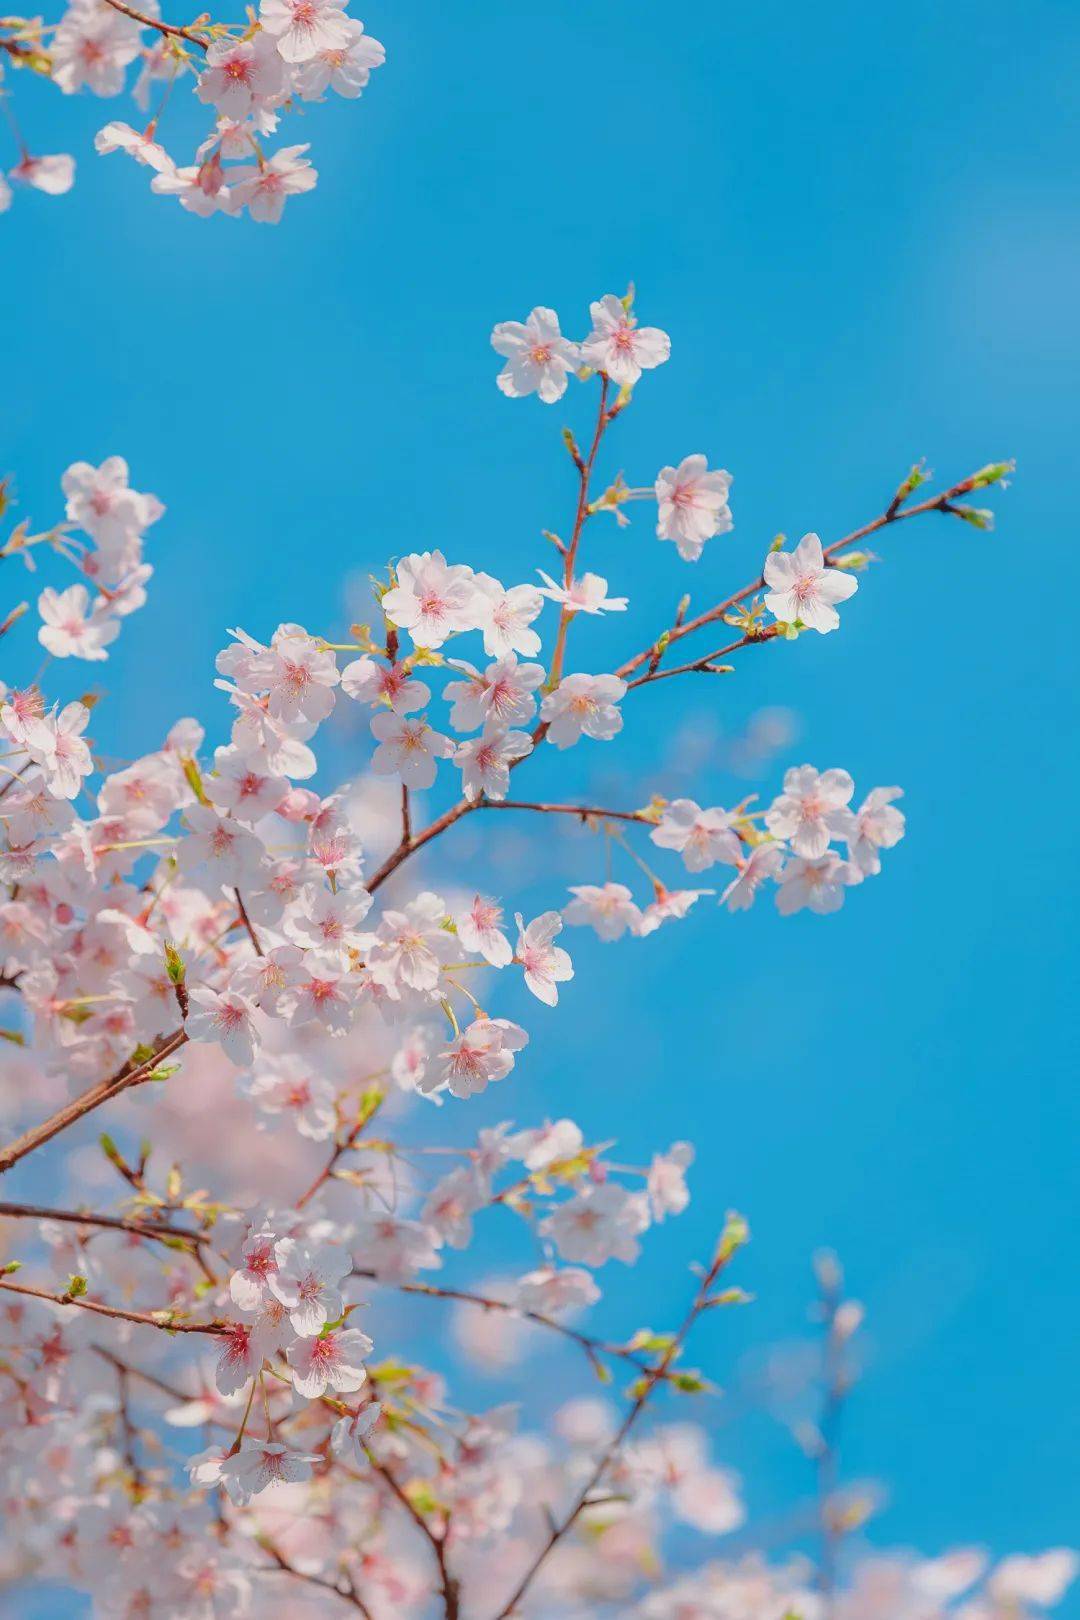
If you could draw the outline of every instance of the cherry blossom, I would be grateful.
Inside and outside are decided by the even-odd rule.
[[[453,1096],[463,1100],[482,1093],[490,1083],[504,1079],[514,1067],[515,1054],[529,1042],[526,1032],[506,1019],[491,1019],[478,1017],[444,1049],[418,1089],[427,1093],[443,1084]]]
[[[606,373],[618,387],[634,387],[643,370],[656,368],[670,358],[670,338],[658,328],[638,326],[635,318],[623,301],[613,294],[608,294],[589,306],[594,327],[581,346],[580,355],[584,363]]]
[[[684,458],[678,467],[664,466],[658,475],[655,484],[658,512],[657,533],[660,539],[674,542],[683,561],[698,561],[707,540],[718,534],[730,532],[733,524],[727,501],[732,479],[725,470],[709,471],[705,455],[696,454]]]
[[[246,207],[252,219],[260,223],[279,223],[288,197],[302,194],[313,189],[317,181],[317,172],[303,154],[309,150],[309,143],[304,143],[279,149],[271,158],[254,166],[242,166],[230,171],[228,190],[230,202],[235,207]],[[316,6],[319,0],[296,0],[296,10]]]
[[[233,992],[220,993],[206,986],[197,986],[190,991],[191,1010],[186,1021],[187,1034],[194,1040],[216,1042],[228,1058],[239,1067],[249,1066],[253,1062],[257,1038],[253,1020],[254,1008],[244,997]]]
[[[31,758],[39,765],[44,782],[50,794],[67,799],[74,799],[84,778],[91,774],[93,763],[90,751],[82,737],[90,717],[90,710],[80,702],[73,702],[66,705],[58,714],[29,721],[24,728],[26,748]]]
[[[300,1339],[288,1348],[287,1359],[297,1392],[309,1400],[320,1398],[328,1389],[343,1393],[355,1393],[365,1384],[367,1376],[363,1360],[374,1348],[372,1340],[357,1329],[339,1329]]]
[[[677,1142],[664,1154],[656,1155],[650,1166],[647,1179],[648,1198],[653,1220],[660,1223],[667,1215],[678,1215],[687,1208],[690,1196],[686,1183],[686,1171],[695,1158],[693,1146],[686,1142]]]
[[[347,49],[350,43],[349,31],[343,9],[333,0],[260,0],[259,18],[262,29],[275,40],[281,56],[287,63],[303,63],[312,60],[322,51]]]
[[[290,1451],[283,1443],[268,1440],[244,1445],[233,1455],[227,1457],[221,1464],[220,1479],[232,1500],[242,1506],[261,1492],[271,1487],[298,1483],[310,1478],[312,1467],[320,1460],[317,1455]]]
[[[438,760],[453,757],[455,750],[450,739],[432,729],[425,718],[380,712],[373,715],[370,725],[378,744],[372,758],[372,769],[377,773],[398,776],[407,787],[428,789],[435,781]]]
[[[491,657],[503,659],[512,652],[527,658],[534,658],[541,649],[540,635],[529,627],[542,611],[543,599],[538,588],[524,584],[506,588],[492,576],[480,573],[473,579],[479,593],[477,612],[478,627],[482,633],[484,650]]]
[[[69,191],[74,183],[75,167],[74,159],[68,154],[54,154],[35,157],[25,153],[19,163],[8,172],[9,178],[28,185],[49,195],[62,195]]]
[[[430,687],[412,677],[403,664],[383,665],[366,655],[351,662],[342,669],[340,681],[342,690],[353,700],[371,704],[384,703],[395,713],[403,716],[424,708],[431,701]]]
[[[206,57],[206,68],[199,78],[196,92],[200,100],[213,104],[220,114],[232,119],[242,119],[258,100],[276,95],[283,84],[282,58],[268,33],[259,31],[249,40],[216,40],[210,44]]]
[[[151,167],[158,172],[170,172],[174,165],[164,148],[145,133],[141,133],[122,121],[110,121],[95,136],[94,145],[99,154],[105,155],[118,151],[125,151],[140,164]]]
[[[737,834],[732,830],[737,815],[717,807],[702,809],[694,800],[682,798],[665,805],[658,823],[649,836],[658,847],[679,851],[687,869],[692,872],[704,871],[718,862],[737,865],[741,860],[741,845]]]
[[[844,889],[852,880],[850,866],[830,849],[822,858],[816,860],[800,858],[791,859],[784,868],[777,893],[777,907],[781,914],[787,916],[805,908],[822,915],[837,911],[843,905]]]
[[[367,1460],[366,1443],[377,1425],[382,1409],[378,1402],[370,1401],[350,1416],[343,1417],[335,1424],[331,1434],[331,1448],[336,1456],[347,1455],[354,1464],[363,1465]]]
[[[571,886],[571,892],[576,898],[563,909],[563,918],[568,924],[591,926],[601,940],[610,942],[619,939],[628,931],[639,933],[643,914],[625,885],[608,881],[603,886],[589,885]]]
[[[72,657],[99,659],[147,591],[146,539],[162,504],[134,487],[121,457],[63,474],[62,518],[8,530],[7,555],[56,571],[41,593],[38,639],[57,661],[34,674],[33,622],[3,619],[11,684],[0,684],[0,1091],[13,1119],[0,1144],[0,1174],[41,1153],[26,1182],[13,1177],[0,1232],[0,1564],[86,1592],[96,1612],[126,1620],[237,1620],[253,1611],[352,1608],[412,1620],[453,1614],[590,1615],[597,1607],[632,1620],[814,1619],[825,1588],[820,1572],[783,1554],[698,1556],[684,1530],[726,1535],[744,1521],[742,1483],[712,1454],[713,1363],[699,1371],[689,1337],[701,1318],[745,1304],[742,1215],[725,1216],[692,1147],[656,1134],[654,1110],[642,1108],[630,1141],[582,1094],[581,1120],[546,1116],[533,1099],[544,1075],[520,1016],[520,967],[526,990],[556,1008],[575,968],[558,942],[563,925],[590,925],[603,940],[635,941],[685,917],[713,890],[669,886],[641,857],[681,855],[684,867],[728,866],[720,903],[740,912],[768,880],[781,914],[832,911],[906,833],[897,788],[874,788],[854,812],[847,771],[792,768],[768,809],[700,805],[688,780],[691,750],[648,735],[648,784],[628,782],[613,755],[567,770],[560,751],[583,735],[611,740],[640,687],[702,672],[711,658],[677,648],[720,619],[762,660],[785,638],[759,634],[756,583],[668,609],[661,591],[609,675],[580,674],[599,612],[630,607],[588,571],[594,516],[649,494],[620,475],[596,498],[606,434],[629,405],[636,369],[667,357],[666,338],[636,327],[622,303],[596,309],[578,395],[595,403],[595,437],[566,433],[573,487],[561,579],[541,578],[560,610],[538,631],[545,593],[418,552],[372,580],[373,608],[347,630],[332,621],[237,629],[216,659],[216,704],[205,725],[182,717],[163,738],[95,758],[87,732],[110,736],[111,711],[70,699],[81,688]],[[80,0],[57,32],[84,38],[78,72],[107,79],[134,40],[145,88],[179,68],[199,73],[210,101],[235,107],[240,85],[251,110],[218,121],[187,176],[159,156],[155,123],[105,125],[100,150],[125,150],[180,196],[230,208],[272,160],[264,144],[297,98],[358,89],[382,52],[338,7],[282,5],[279,32],[203,21],[174,27],[166,54],[144,41],[155,21],[125,20],[112,37],[109,0]],[[962,1547],[933,1560],[864,1551],[864,1522],[877,1503],[869,1488],[847,1491],[827,1416],[857,1371],[858,1302],[845,1297],[835,1260],[819,1258],[821,1367],[796,1392],[799,1439],[826,1475],[836,1528],[829,1600],[839,1620],[1026,1620],[1061,1597],[1077,1566],[1065,1547],[992,1563]],[[631,1285],[605,1324],[598,1267],[630,1263],[704,1182],[714,1227],[686,1278],[687,1301],[659,1317]],[[662,528],[686,554],[728,523],[726,479],[699,456],[663,470],[656,491]],[[540,1366],[545,1345],[605,1392],[550,1411],[538,1376],[538,1430],[521,1427],[515,1399],[492,1406],[480,1380]],[[736,921],[712,911],[641,951],[730,952]],[[289,64],[274,41],[295,30],[291,49],[337,14],[347,44]],[[656,1003],[661,975],[631,1009],[646,1053],[651,1022],[671,1015]],[[450,658],[439,650],[455,633],[475,635],[491,663]],[[594,968],[581,971],[586,1018],[606,994]],[[338,751],[355,774],[347,783],[317,775]],[[762,1394],[793,1402],[770,1358]],[[946,512],[978,474],[920,509]],[[575,1073],[574,1043],[549,1049]],[[226,167],[239,157],[257,165],[246,177]]]
[[[343,1305],[339,1284],[350,1269],[349,1256],[340,1248],[326,1244],[309,1249],[287,1238],[283,1243],[284,1257],[277,1269],[268,1278],[269,1291],[287,1310],[292,1327],[297,1334],[306,1338],[318,1336],[329,1321],[334,1321],[342,1315]],[[349,1348],[357,1342],[349,1340]]]
[[[371,72],[385,62],[386,51],[379,41],[365,33],[363,24],[354,18],[345,17],[349,43],[344,47],[333,47],[320,50],[313,59],[304,62],[296,76],[296,85],[304,100],[320,100],[329,88],[349,100],[359,97],[370,81]]]
[[[573,978],[573,968],[569,954],[553,942],[564,925],[558,912],[547,912],[533,920],[526,926],[520,914],[515,917],[519,932],[514,958],[524,969],[525,984],[535,996],[549,1006],[558,1005],[558,984]]]
[[[802,766],[786,771],[782,793],[766,813],[766,825],[773,836],[789,841],[796,854],[815,860],[825,854],[831,838],[845,838],[852,829],[852,816],[847,807],[854,792],[854,783],[850,775],[842,769],[831,769],[819,774],[813,766]]]
[[[509,789],[509,774],[511,765],[532,751],[532,738],[525,732],[504,730],[490,725],[479,738],[458,744],[453,757],[463,772],[463,793],[468,800],[473,801],[483,796],[493,800],[505,799]]]
[[[334,1087],[322,1077],[309,1071],[298,1059],[286,1057],[278,1060],[275,1066],[262,1069],[252,1076],[249,1085],[250,1093],[262,1113],[288,1119],[299,1135],[314,1141],[324,1141],[333,1135],[337,1122]]]
[[[89,594],[85,586],[76,583],[60,593],[48,586],[38,598],[38,610],[44,622],[38,633],[39,642],[55,657],[77,657],[92,661],[104,660],[107,656],[105,649],[119,634],[120,624],[102,614],[91,610]]]
[[[632,1265],[640,1253],[639,1236],[650,1224],[648,1204],[643,1194],[630,1192],[614,1183],[605,1183],[581,1192],[573,1199],[561,1205],[541,1223],[541,1231],[552,1239],[564,1259],[598,1267],[613,1258]]]
[[[513,950],[502,929],[503,911],[497,903],[477,895],[468,912],[458,914],[455,920],[458,937],[466,951],[478,953],[494,968],[506,967],[513,960]]]
[[[821,543],[817,534],[805,535],[793,552],[774,551],[765,559],[763,578],[770,588],[764,598],[765,606],[783,622],[793,624],[798,621],[822,634],[838,628],[840,620],[835,605],[850,598],[858,588],[858,581],[853,575],[837,568],[826,566]]]
[[[880,850],[892,848],[904,837],[905,817],[895,806],[894,801],[902,796],[903,790],[897,787],[880,787],[873,790],[854,815],[850,831],[846,836],[849,858],[859,871],[867,875],[876,875],[881,871]]]
[[[598,740],[610,740],[622,729],[623,717],[617,706],[626,693],[626,683],[615,675],[591,675],[578,673],[564,678],[554,691],[546,693],[541,704],[541,718],[547,724],[546,738],[561,750],[571,746],[583,735]]]
[[[568,376],[579,365],[579,346],[562,337],[558,315],[551,309],[536,307],[524,322],[503,322],[496,325],[491,336],[492,347],[508,361],[497,378],[499,388],[508,397],[522,397],[535,392],[543,403],[551,404],[561,398],[566,391]]]
[[[397,583],[382,596],[382,610],[391,623],[408,630],[415,644],[427,648],[439,648],[450,635],[474,628],[479,612],[479,594],[470,569],[460,565],[448,565],[441,551],[407,555],[396,566]]]
[[[740,861],[739,875],[722,891],[720,901],[732,912],[749,909],[755,900],[758,889],[765,879],[778,877],[784,865],[784,853],[780,846],[774,843],[762,843],[753,848],[746,859]]]
[[[564,586],[559,586],[544,570],[537,570],[545,583],[540,591],[541,595],[561,605],[564,611],[571,615],[581,612],[594,615],[614,611],[625,611],[628,603],[626,598],[615,598],[607,596],[607,581],[594,573],[586,573]]]

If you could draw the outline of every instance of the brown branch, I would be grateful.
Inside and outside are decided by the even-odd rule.
[[[152,1057],[132,1069],[129,1062],[116,1074],[83,1092],[40,1124],[30,1129],[0,1150],[0,1175],[10,1170],[14,1164],[86,1115],[129,1088],[146,1080],[160,1062],[180,1048],[189,1039],[184,1029],[179,1029],[160,1043]]]
[[[625,811],[608,809],[603,807],[556,803],[502,800],[498,801],[482,800],[476,808],[499,810],[524,810],[550,814],[563,814],[582,818],[612,819],[653,824],[653,817],[644,811]]]
[[[335,1143],[327,1162],[307,1188],[296,1201],[295,1208],[299,1209],[304,1207],[330,1178],[340,1158],[355,1146],[365,1128],[376,1115],[384,1099],[383,1094],[379,1093],[373,1105],[357,1119],[344,1138]]]
[[[726,669],[717,666],[715,661],[748,646],[774,639],[778,633],[777,626],[762,626],[759,632],[745,635],[721,648],[681,665],[665,669],[658,669],[659,659],[655,654],[650,658],[649,670],[646,674],[628,682],[628,691],[650,683],[686,673],[727,673]]]
[[[239,920],[247,933],[256,955],[262,959],[264,952],[251,921],[241,894],[237,887],[233,891],[238,907]]]
[[[107,0],[108,4],[116,11],[125,15],[142,26],[156,30],[164,36],[180,38],[194,45],[205,52],[208,47],[208,42],[190,28],[166,23],[146,15],[120,0]]]
[[[662,636],[624,663],[614,672],[625,680],[644,664],[649,663],[649,679],[665,678],[657,670],[660,655],[672,643],[721,618],[734,607],[764,587],[765,579],[761,576],[693,620],[685,620],[681,606],[661,648]],[[822,549],[826,559],[891,523],[937,511],[948,513],[954,499],[980,486],[976,476],[971,476],[944,492],[907,509],[898,509],[895,499],[881,515]],[[375,873],[367,888],[373,891],[386,881],[408,857],[442,834],[463,817],[479,809],[500,807],[491,801],[462,799],[413,837],[408,846],[400,845]],[[766,633],[742,639],[668,673],[686,673],[705,669],[712,660],[753,642],[776,639],[769,626]],[[574,457],[583,479],[587,479],[603,428],[611,419],[615,408],[598,417],[598,430],[589,461]],[[561,618],[551,675],[555,676],[565,640],[565,622]],[[571,546],[580,539],[581,528],[588,514],[582,511],[580,503]],[[531,733],[534,746],[543,739],[548,726],[541,721]],[[628,683],[631,687],[646,684],[646,679]],[[509,767],[513,770],[523,760],[514,760]],[[501,801],[501,807],[509,808],[510,801]]]
[[[114,1216],[97,1213],[74,1211],[50,1207],[0,1201],[0,1217],[35,1219],[120,1230],[158,1241],[180,1239],[197,1246],[211,1242],[206,1234],[191,1231],[152,1219],[144,1222],[135,1217]]]
[[[851,545],[890,524],[934,511],[947,512],[953,500],[977,487],[976,478],[972,475],[944,492],[906,509],[900,509],[894,500],[884,513],[822,549],[828,560],[844,547]],[[722,618],[732,608],[765,587],[763,574],[718,604],[690,620],[673,624],[665,633],[666,647],[710,623]],[[619,667],[615,673],[624,679],[652,657],[661,637]]]
[[[24,1284],[17,1284],[6,1278],[0,1278],[0,1291],[31,1297],[63,1306],[73,1306],[107,1317],[153,1327],[171,1333],[199,1333],[219,1336],[230,1332],[228,1324],[218,1322],[204,1323],[183,1323],[173,1320],[169,1310],[153,1314],[135,1312],[93,1301],[81,1295],[59,1294]]]
[[[439,1535],[432,1529],[388,1467],[366,1446],[365,1453],[371,1467],[382,1479],[400,1505],[431,1547],[436,1563],[444,1606],[444,1620],[460,1620],[460,1595],[458,1583],[448,1568],[445,1541],[445,1534]]]
[[[643,1374],[652,1371],[649,1361],[626,1346],[599,1339],[544,1314],[518,1306],[511,1302],[455,1288],[416,1282],[386,1283],[372,1269],[354,1268],[350,1275],[389,1286],[402,1293],[469,1304],[484,1310],[501,1311],[554,1332],[582,1347],[595,1369],[600,1356],[605,1355],[625,1361]]]
[[[658,1385],[669,1371],[698,1317],[709,1305],[709,1294],[718,1277],[737,1248],[722,1238],[709,1268],[701,1280],[693,1301],[670,1344],[657,1361],[644,1375],[637,1393],[615,1435],[606,1447],[564,1517],[553,1524],[547,1540],[522,1577],[510,1598],[498,1612],[494,1620],[510,1620],[547,1558],[576,1522],[589,1503],[589,1498],[602,1480],[611,1462],[625,1441]]]
[[[294,1578],[332,1593],[343,1601],[352,1605],[367,1620],[372,1620],[371,1611],[351,1586],[345,1590],[332,1580],[302,1571],[288,1561],[278,1548],[267,1536],[261,1534],[256,1537],[257,1544],[273,1559],[273,1568]]]

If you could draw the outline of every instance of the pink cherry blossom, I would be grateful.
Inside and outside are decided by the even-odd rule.
[[[541,595],[559,604],[569,616],[581,612],[593,615],[614,611],[626,611],[628,598],[616,598],[607,596],[607,581],[599,575],[588,573],[574,579],[567,585],[558,585],[544,570],[537,570],[545,584],[540,591]]]
[[[579,346],[561,336],[559,319],[555,311],[537,306],[523,322],[503,322],[496,325],[491,336],[492,346],[507,362],[497,379],[500,390],[509,397],[523,397],[535,392],[543,403],[552,404],[565,394],[569,374],[579,365]]]
[[[832,838],[845,839],[852,830],[853,817],[847,807],[854,791],[854,783],[849,773],[839,768],[819,773],[809,765],[790,769],[785,774],[782,794],[776,798],[766,814],[766,826],[774,837],[788,841],[797,855],[812,859],[823,857]]]
[[[704,871],[718,862],[737,865],[741,860],[741,842],[732,828],[737,815],[718,807],[703,809],[692,799],[680,798],[665,805],[658,823],[649,836],[658,847],[679,852],[687,869],[692,872]]]
[[[68,154],[57,154],[35,157],[25,153],[19,163],[8,172],[10,178],[50,195],[62,195],[69,191],[74,183],[75,167],[74,159]]]
[[[344,47],[334,47],[320,50],[313,59],[304,62],[296,73],[295,84],[304,100],[321,100],[329,88],[349,100],[359,97],[370,81],[371,72],[385,62],[386,52],[380,42],[364,32],[363,24],[353,18],[345,17],[350,42]]]
[[[393,624],[408,630],[415,644],[428,648],[439,648],[450,635],[474,628],[479,615],[480,598],[471,569],[461,565],[448,565],[441,551],[407,555],[396,565],[397,584],[382,596],[382,611]]]
[[[38,633],[39,642],[55,657],[76,657],[91,661],[104,660],[107,656],[105,649],[119,634],[120,625],[105,614],[91,609],[89,595],[85,586],[77,583],[60,593],[48,586],[38,598],[38,610],[44,622]]]
[[[372,1340],[358,1329],[339,1329],[300,1339],[286,1351],[296,1391],[306,1399],[318,1399],[329,1389],[342,1394],[351,1394],[363,1387],[368,1375],[362,1361],[374,1348]]]
[[[615,1183],[605,1183],[587,1189],[555,1209],[541,1224],[541,1232],[552,1239],[564,1259],[596,1267],[614,1258],[631,1265],[640,1253],[639,1235],[650,1225],[649,1207],[644,1194],[630,1192]]]
[[[839,910],[843,903],[845,886],[852,882],[852,868],[830,849],[822,858],[816,860],[797,858],[790,859],[784,867],[776,897],[778,909],[782,915],[790,915],[805,908],[822,915]]]
[[[520,914],[515,917],[519,932],[514,959],[523,967],[526,985],[535,996],[549,1006],[555,1006],[558,1001],[558,984],[573,978],[573,967],[569,954],[562,948],[555,945],[554,940],[562,929],[563,921],[559,913],[551,911],[538,916],[526,926]]]
[[[770,553],[764,563],[763,576],[769,588],[764,598],[765,606],[782,622],[794,624],[797,620],[822,634],[838,628],[840,620],[835,605],[850,598],[858,588],[858,581],[852,574],[825,564],[821,543],[816,534],[807,534],[792,552],[778,551]]]
[[[309,150],[309,143],[305,143],[279,149],[270,159],[253,167],[241,166],[229,172],[229,194],[232,205],[237,208],[246,207],[252,219],[260,223],[276,224],[281,220],[287,198],[313,190],[317,182],[317,171],[303,154]],[[321,0],[295,0],[295,10],[318,6]],[[279,0],[266,0],[266,4],[277,4]]]
[[[222,993],[205,986],[197,986],[190,991],[191,1010],[185,1025],[191,1040],[217,1043],[233,1064],[243,1068],[252,1063],[258,1038],[254,1024],[254,1008],[244,997],[230,991]]]
[[[867,875],[877,875],[881,869],[880,850],[892,848],[903,838],[905,829],[905,816],[892,802],[902,796],[902,789],[895,787],[880,787],[873,790],[854,815],[852,825],[846,837],[849,858],[860,871]]]
[[[454,745],[448,737],[434,730],[423,716],[403,716],[392,712],[374,713],[370,723],[372,733],[379,743],[372,757],[372,769],[378,774],[397,775],[405,786],[422,789],[431,787],[436,777],[438,760],[453,757]]]
[[[321,51],[346,50],[351,42],[347,18],[336,0],[261,0],[259,12],[260,25],[266,33],[277,41],[277,48],[286,63],[304,63],[315,59]]]
[[[778,878],[784,863],[784,853],[780,846],[774,843],[762,843],[753,848],[746,859],[740,862],[739,875],[721,892],[720,901],[732,912],[749,909],[753,903],[760,885],[768,878]]]
[[[732,480],[725,470],[709,471],[705,455],[696,454],[684,458],[678,467],[664,466],[658,474],[655,485],[658,508],[657,534],[661,540],[673,541],[683,561],[698,561],[708,539],[731,530],[733,523],[727,502]]]
[[[617,706],[626,693],[626,683],[615,675],[592,675],[576,673],[564,678],[555,690],[546,694],[541,703],[541,718],[547,724],[546,738],[561,750],[571,746],[583,735],[598,740],[610,740],[622,729],[623,717]]]
[[[463,772],[463,791],[466,798],[473,801],[483,796],[496,801],[504,799],[508,793],[510,766],[532,752],[533,743],[529,734],[518,731],[506,731],[490,725],[479,738],[458,744],[453,757]]]
[[[605,372],[618,387],[633,387],[639,380],[642,370],[656,368],[670,357],[670,338],[658,328],[637,326],[636,319],[617,296],[610,294],[589,305],[594,327],[580,348],[581,359],[585,364]]]
[[[571,925],[583,925],[592,927],[600,939],[609,942],[619,939],[628,931],[639,932],[641,923],[641,912],[630,891],[625,885],[608,881],[603,886],[589,885],[572,886],[570,892],[576,897],[563,911],[564,920]]]

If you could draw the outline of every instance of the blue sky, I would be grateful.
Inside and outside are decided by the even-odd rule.
[[[752,1311],[709,1321],[698,1357],[728,1383],[754,1347],[805,1333],[811,1251],[833,1245],[868,1310],[873,1353],[846,1435],[849,1474],[884,1478],[892,1493],[874,1539],[936,1550],[956,1541],[1027,1550],[1074,1539],[1078,1520],[1074,1167],[1078,1105],[1067,1071],[1076,965],[1070,842],[1056,807],[1076,796],[1071,605],[1079,580],[1066,480],[1074,447],[1078,354],[1076,76],[1080,13],[1064,1],[717,6],[695,0],[385,5],[361,13],[390,58],[360,103],[315,108],[307,120],[321,183],[275,229],[191,218],[147,191],[145,172],[89,149],[114,107],[17,81],[19,114],[40,146],[75,151],[79,184],[64,201],[22,194],[0,225],[6,293],[0,439],[27,514],[48,521],[64,465],[120,451],[170,510],[151,538],[152,596],[107,665],[100,738],[125,754],[154,745],[177,713],[215,713],[210,662],[228,624],[262,634],[286,617],[327,633],[348,623],[342,580],[432,544],[514,580],[548,563],[538,529],[567,525],[572,493],[557,430],[584,421],[584,394],[553,410],[498,395],[489,328],[545,302],[579,335],[590,299],[637,281],[641,317],[671,331],[674,352],[614,430],[606,469],[647,483],[661,464],[700,449],[733,472],[734,535],[712,542],[697,572],[654,544],[644,507],[626,532],[597,526],[587,561],[637,608],[635,646],[685,588],[699,605],[752,577],[774,532],[836,537],[873,514],[920,455],[947,481],[1001,456],[1019,460],[993,536],[936,518],[889,533],[838,635],[762,650],[720,684],[662,683],[638,699],[619,753],[570,760],[572,782],[623,791],[698,734],[700,799],[726,803],[758,785],[730,770],[730,739],[763,707],[793,710],[799,739],[762,769],[768,795],[785,763],[845,764],[860,786],[902,783],[910,834],[878,879],[830,920],[703,914],[635,948],[575,941],[579,977],[558,1016],[538,1025],[514,1098],[483,1099],[476,1120],[570,1111],[597,1137],[620,1121],[628,1159],[684,1135],[699,1144],[698,1205],[652,1247],[642,1272],[612,1279],[612,1310],[670,1321],[686,1292],[682,1258],[704,1250],[724,1206],[744,1208],[756,1232],[738,1279],[758,1295]],[[755,1420],[720,1434],[763,1517],[778,1516],[805,1485],[805,1468],[779,1431]],[[629,626],[597,627],[583,667],[603,668],[626,650]],[[180,105],[174,146],[200,127]],[[598,857],[581,845],[579,882]]]

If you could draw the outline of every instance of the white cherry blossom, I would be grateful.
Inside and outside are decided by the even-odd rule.
[[[793,552],[777,551],[769,554],[764,562],[763,577],[769,589],[764,596],[765,605],[781,622],[792,623],[798,621],[821,633],[827,633],[840,625],[836,605],[850,598],[858,588],[858,580],[851,573],[826,565],[820,539],[813,533],[804,536]]]
[[[500,390],[509,397],[523,397],[535,392],[543,403],[552,404],[565,394],[569,374],[579,365],[579,346],[562,337],[558,316],[554,310],[537,306],[523,323],[510,321],[496,324],[491,337],[492,346],[507,362],[497,379]]]
[[[670,339],[666,333],[655,327],[639,327],[635,318],[617,296],[610,294],[589,305],[594,327],[581,346],[580,355],[584,363],[606,373],[618,387],[634,387],[643,370],[656,368],[670,358]]]
[[[547,727],[546,736],[557,748],[564,749],[573,745],[583,735],[598,740],[610,740],[622,729],[623,717],[617,705],[626,694],[626,683],[617,676],[576,673],[564,678],[554,691],[547,693],[542,700],[540,714]]]
[[[724,469],[708,471],[706,456],[695,454],[684,458],[678,467],[664,466],[655,481],[658,510],[657,534],[660,539],[674,542],[680,557],[685,561],[698,561],[709,538],[730,531],[733,526],[728,500],[732,479]]]

